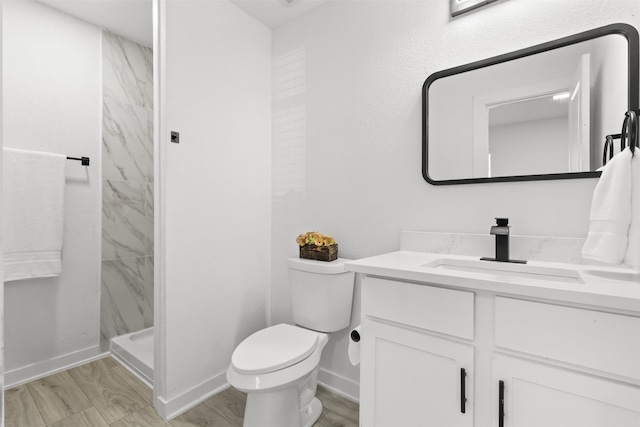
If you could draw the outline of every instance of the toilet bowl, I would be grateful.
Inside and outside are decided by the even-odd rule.
[[[227,379],[232,386],[247,394],[247,403],[244,416],[244,426],[256,426],[309,427],[318,419],[322,411],[322,406],[315,396],[317,384],[317,373],[322,351],[328,340],[327,334],[285,324],[280,324],[257,332],[241,343],[234,352],[231,363],[227,371]]]
[[[348,328],[350,320],[354,281],[354,274],[344,270],[344,258],[329,262],[294,259],[288,259],[290,275],[293,325],[282,323],[256,332],[240,343],[233,353],[231,362],[227,370],[227,380],[235,388],[247,394],[243,427],[311,427],[321,415],[322,405],[316,396],[318,369],[322,351],[329,339],[329,333]]]

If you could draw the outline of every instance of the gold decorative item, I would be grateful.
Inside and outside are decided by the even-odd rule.
[[[302,258],[329,262],[338,259],[338,245],[333,238],[333,237],[316,232],[307,232],[307,233],[299,235],[296,240],[300,248],[300,258]]]

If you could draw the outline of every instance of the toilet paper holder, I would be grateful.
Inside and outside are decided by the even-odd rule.
[[[360,331],[361,325],[359,325],[350,331],[349,336],[348,350],[347,350],[349,362],[354,366],[358,365],[360,362],[360,346],[361,336]]]

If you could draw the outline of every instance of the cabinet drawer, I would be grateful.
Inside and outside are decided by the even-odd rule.
[[[474,294],[470,292],[454,290],[390,280],[368,277],[363,280],[362,293],[362,313],[366,316],[371,316],[424,329],[471,340],[474,338]]]
[[[615,374],[640,380],[640,318],[542,303],[496,297],[495,336],[496,346]]]

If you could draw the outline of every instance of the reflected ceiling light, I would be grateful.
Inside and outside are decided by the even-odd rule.
[[[298,3],[299,0],[280,0],[281,4],[286,7],[289,7],[297,3]]]
[[[493,2],[498,0],[450,0],[451,16],[454,17],[460,14],[471,11],[475,9]]]
[[[553,95],[552,100],[555,101],[560,101],[568,99],[570,96],[571,95],[570,92],[563,92]]]

